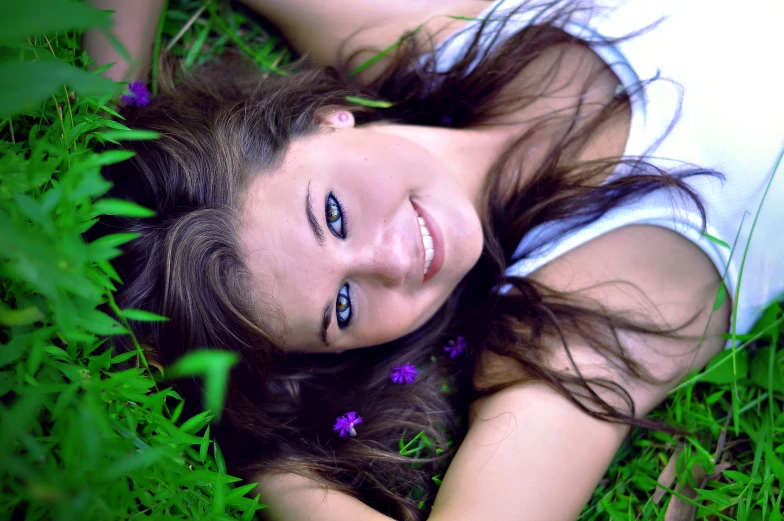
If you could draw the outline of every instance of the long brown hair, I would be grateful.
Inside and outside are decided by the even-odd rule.
[[[134,332],[143,343],[153,346],[161,363],[169,364],[185,351],[202,348],[230,349],[240,354],[242,363],[233,371],[219,439],[232,469],[252,479],[257,472],[287,471],[303,474],[354,496],[392,517],[411,521],[427,517],[416,502],[432,500],[437,489],[431,479],[455,451],[465,433],[468,403],[516,382],[511,381],[488,388],[473,388],[473,367],[484,349],[516,360],[530,377],[547,382],[595,418],[645,427],[667,428],[634,415],[634,404],[623,388],[609,381],[591,381],[547,366],[544,339],[578,333],[596,351],[623,363],[629,375],[651,382],[652,376],[626,353],[615,332],[620,329],[674,336],[676,330],[664,331],[595,309],[524,277],[503,277],[508,263],[535,253],[534,249],[512,257],[521,239],[533,228],[546,222],[564,222],[564,234],[594,221],[611,209],[658,189],[678,190],[702,209],[699,199],[682,180],[691,175],[715,174],[706,170],[661,171],[640,158],[614,158],[578,163],[569,154],[627,103],[629,92],[618,94],[591,124],[574,131],[580,104],[565,119],[565,132],[525,183],[513,180],[523,152],[545,125],[525,133],[496,162],[488,176],[483,219],[485,250],[480,260],[437,314],[416,332],[382,346],[323,355],[282,352],[268,324],[283,317],[257,314],[262,293],[254,292],[236,234],[243,194],[254,175],[264,175],[281,161],[292,141],[317,131],[316,113],[326,107],[353,110],[359,125],[379,121],[459,128],[477,126],[514,105],[523,108],[543,93],[545,79],[534,81],[512,101],[497,94],[544,52],[559,44],[590,45],[560,29],[581,9],[573,3],[555,2],[534,5],[529,2],[506,14],[501,26],[522,9],[535,10],[534,23],[516,33],[485,57],[479,42],[491,26],[486,19],[453,68],[443,74],[435,71],[436,49],[425,49],[412,35],[405,36],[388,68],[369,85],[361,85],[349,74],[351,58],[335,67],[315,69],[294,63],[286,76],[267,75],[232,57],[182,78],[164,76],[160,94],[146,107],[126,111],[131,125],[160,132],[160,139],[125,143],[137,156],[106,171],[114,186],[111,196],[127,198],[158,212],[150,219],[104,218],[98,233],[121,230],[139,233],[115,264],[124,282],[116,297],[121,307],[141,308],[169,316],[166,323],[136,323]],[[438,450],[415,461],[400,455],[399,442],[423,430]],[[335,418],[351,410],[365,418],[355,438],[342,439],[331,430]],[[392,385],[388,379],[391,367],[405,363],[415,363],[420,373],[414,385]],[[390,108],[378,109],[347,104],[346,95],[379,98],[393,102]],[[460,334],[470,346],[462,357],[447,358],[441,346]],[[611,389],[629,404],[622,410],[601,399],[589,384]],[[597,180],[622,167],[629,173],[602,184]],[[500,283],[510,283],[518,290],[502,296],[496,289]]]

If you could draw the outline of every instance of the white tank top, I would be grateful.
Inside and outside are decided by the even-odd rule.
[[[784,297],[784,166],[775,171],[784,147],[784,50],[779,26],[784,18],[784,2],[777,0],[634,0],[605,2],[601,7],[579,15],[562,29],[586,40],[597,34],[610,38],[629,35],[662,18],[658,26],[617,45],[596,45],[592,48],[611,67],[631,96],[632,120],[625,156],[647,156],[649,162],[670,171],[691,166],[716,170],[726,175],[726,181],[707,176],[693,176],[685,181],[702,197],[707,213],[707,237],[701,234],[701,218],[692,202],[664,188],[611,211],[593,223],[569,234],[559,233],[564,222],[546,223],[531,230],[523,239],[515,255],[534,245],[545,245],[531,255],[509,266],[508,276],[526,276],[557,257],[605,233],[632,224],[650,224],[671,229],[692,241],[708,255],[721,275],[737,311],[733,318],[737,334],[748,333],[768,302]],[[448,71],[474,36],[480,22],[471,21],[459,35],[437,47],[437,70]],[[509,21],[496,45],[530,23],[545,7],[532,7]],[[521,0],[498,0],[476,18],[484,19],[498,6],[491,19],[502,20],[506,11],[519,5]],[[489,39],[498,31],[491,30],[496,21],[487,24],[485,48],[491,50]],[[680,106],[680,117],[667,135]],[[624,174],[619,168],[609,179]],[[646,88],[633,94],[641,82]]]

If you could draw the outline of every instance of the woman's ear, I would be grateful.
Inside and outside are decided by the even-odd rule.
[[[336,129],[353,128],[355,125],[355,120],[353,114],[347,110],[323,109],[317,112],[316,119],[321,126],[329,127]]]

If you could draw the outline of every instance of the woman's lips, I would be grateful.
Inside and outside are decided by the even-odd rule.
[[[434,277],[440,270],[443,265],[445,258],[445,252],[443,235],[441,230],[434,218],[421,206],[412,200],[412,204],[417,214],[424,219],[427,228],[433,241],[433,258],[427,272],[423,277],[423,284]],[[424,271],[425,260],[424,255],[424,244],[423,246],[422,266]],[[420,236],[419,226],[417,221],[417,231]]]

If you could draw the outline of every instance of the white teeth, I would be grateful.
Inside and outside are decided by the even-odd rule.
[[[433,241],[430,232],[427,227],[424,219],[420,216],[418,216],[418,220],[425,250],[425,258],[424,273],[426,276],[434,256],[434,252]]]

